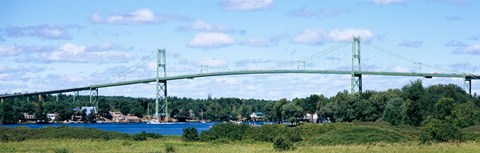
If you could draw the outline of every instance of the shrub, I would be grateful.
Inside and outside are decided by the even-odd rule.
[[[278,136],[274,139],[273,144],[273,146],[275,151],[283,151],[290,150],[294,149],[293,142],[289,140],[289,139],[284,136]]]
[[[134,141],[143,141],[147,140],[147,135],[145,131],[143,131],[139,134],[135,134],[132,136]]]
[[[385,142],[389,143],[406,141],[408,139],[401,134],[395,131],[389,129],[374,127],[354,126],[349,127],[343,127],[313,138],[312,143],[328,145],[347,144],[364,144],[380,142]]]
[[[176,151],[173,145],[169,144],[166,144],[165,148],[165,152],[168,153],[172,153],[176,152]]]
[[[198,136],[198,132],[196,128],[192,127],[188,127],[183,129],[182,140],[185,141],[190,142],[197,141],[199,140]]]
[[[131,142],[127,141],[123,141],[122,144],[124,146],[131,146],[133,144]]]
[[[66,148],[57,148],[53,150],[54,152],[55,153],[69,153],[69,150]]]
[[[426,143],[432,141],[444,142],[455,141],[464,141],[464,136],[461,130],[448,121],[443,120],[431,119],[431,120],[427,122],[426,126],[423,128],[422,133],[420,136],[420,139],[421,143]]]
[[[202,141],[210,141],[215,140],[220,138],[224,138],[229,140],[232,141],[238,141],[242,140],[246,138],[246,133],[249,128],[253,128],[248,125],[242,124],[238,125],[230,123],[225,123],[221,124],[217,124],[207,131],[202,132],[200,136]]]

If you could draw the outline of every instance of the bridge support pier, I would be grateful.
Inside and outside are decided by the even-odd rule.
[[[78,100],[79,96],[79,91],[74,91],[74,94],[72,100],[73,98],[73,103],[75,104],[79,102],[79,98]]]
[[[166,78],[166,51],[167,50],[163,49],[164,50],[158,49],[157,56],[157,63],[156,84],[156,95],[155,112],[154,117],[158,119],[163,115],[164,115],[164,121],[167,122],[169,121],[168,103],[167,98],[167,81],[165,80],[160,80],[161,75],[159,74],[162,72],[161,69],[163,70],[163,78]],[[159,113],[159,107],[160,107],[164,110],[160,110],[164,113]],[[159,106],[159,104],[161,101],[163,105]]]
[[[357,92],[357,90],[360,94],[362,91],[362,75],[360,74],[354,73],[357,71],[361,71],[361,56],[360,43],[360,37],[353,37],[352,46],[352,61],[351,80],[351,92],[352,94]],[[357,67],[357,68],[354,67],[358,66]]]
[[[468,77],[466,77],[465,80],[465,88],[467,89],[465,89],[471,96],[472,94],[472,88],[471,90],[472,85],[471,82],[472,84],[472,79]]]
[[[90,92],[90,104],[93,106],[97,107],[98,110],[98,88],[97,88],[92,89],[91,87]]]

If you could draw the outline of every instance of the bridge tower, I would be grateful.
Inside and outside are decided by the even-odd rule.
[[[472,88],[471,90],[472,86],[472,81],[473,77],[471,76],[465,76],[464,85],[465,83],[465,89],[468,93],[469,94],[472,96]]]
[[[360,44],[361,38],[359,37],[353,37],[352,46],[352,61],[351,80],[351,92],[352,94],[357,92],[357,91],[361,93],[362,91],[362,75],[359,73],[355,73],[361,71],[361,55],[360,57],[361,49]]]
[[[98,111],[98,88],[94,88],[90,87],[90,104],[91,106],[95,106]]]
[[[155,112],[154,117],[158,118],[163,114],[159,114],[159,105],[160,101],[162,101],[162,106],[160,106],[163,110],[163,113],[165,117],[165,121],[169,121],[168,105],[167,100],[167,81],[165,80],[160,80],[160,77],[164,78],[167,76],[166,69],[166,51],[167,50],[163,49],[164,50],[158,49],[157,56],[157,62],[156,83],[156,95]],[[161,71],[162,68],[163,72],[163,76],[160,75]]]

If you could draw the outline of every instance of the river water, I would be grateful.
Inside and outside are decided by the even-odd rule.
[[[218,122],[209,122],[205,123],[195,122],[181,122],[183,123],[159,124],[134,123],[82,123],[60,124],[14,124],[4,125],[0,124],[0,126],[7,127],[14,127],[23,126],[31,128],[37,128],[48,127],[52,126],[55,127],[60,126],[79,127],[94,128],[103,130],[119,132],[131,134],[140,133],[143,131],[148,132],[157,133],[163,135],[182,135],[184,128],[190,127],[194,127],[200,132],[208,129]]]
[[[81,123],[59,124],[0,124],[0,126],[7,127],[14,127],[23,126],[31,128],[36,128],[49,127],[51,126],[56,127],[60,126],[79,127],[94,128],[102,130],[112,131],[125,133],[130,134],[141,133],[142,131],[156,133],[163,135],[183,135],[183,129],[189,127],[195,127],[200,134],[203,131],[207,130],[214,125],[219,123],[217,122],[209,122],[205,123],[197,122],[175,122],[170,124],[157,124],[135,123]],[[253,124],[258,125],[267,124],[271,124],[271,122],[266,123],[262,122],[244,122],[244,124]]]

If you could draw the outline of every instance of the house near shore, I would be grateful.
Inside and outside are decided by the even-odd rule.
[[[265,117],[263,113],[264,112],[252,112],[254,113],[250,114],[250,118],[255,121],[260,120],[266,119],[265,118]]]
[[[317,123],[318,117],[317,113],[312,114],[308,113],[306,113],[303,118],[303,120],[306,120],[310,122],[314,122]]]
[[[48,118],[50,122],[55,121],[57,114],[53,113],[49,113],[48,115],[47,113],[47,118]]]
[[[97,114],[97,112],[96,107],[81,107],[80,112],[83,112],[85,109],[85,113],[87,117],[90,113],[94,113]]]
[[[115,112],[111,111],[109,112],[112,117],[112,121],[115,122],[125,123],[130,122],[140,122],[140,118],[136,117],[138,116],[127,114],[128,115],[124,115],[120,112]]]
[[[22,122],[29,123],[35,123],[36,122],[36,118],[34,114],[24,113],[23,114],[24,118]]]

